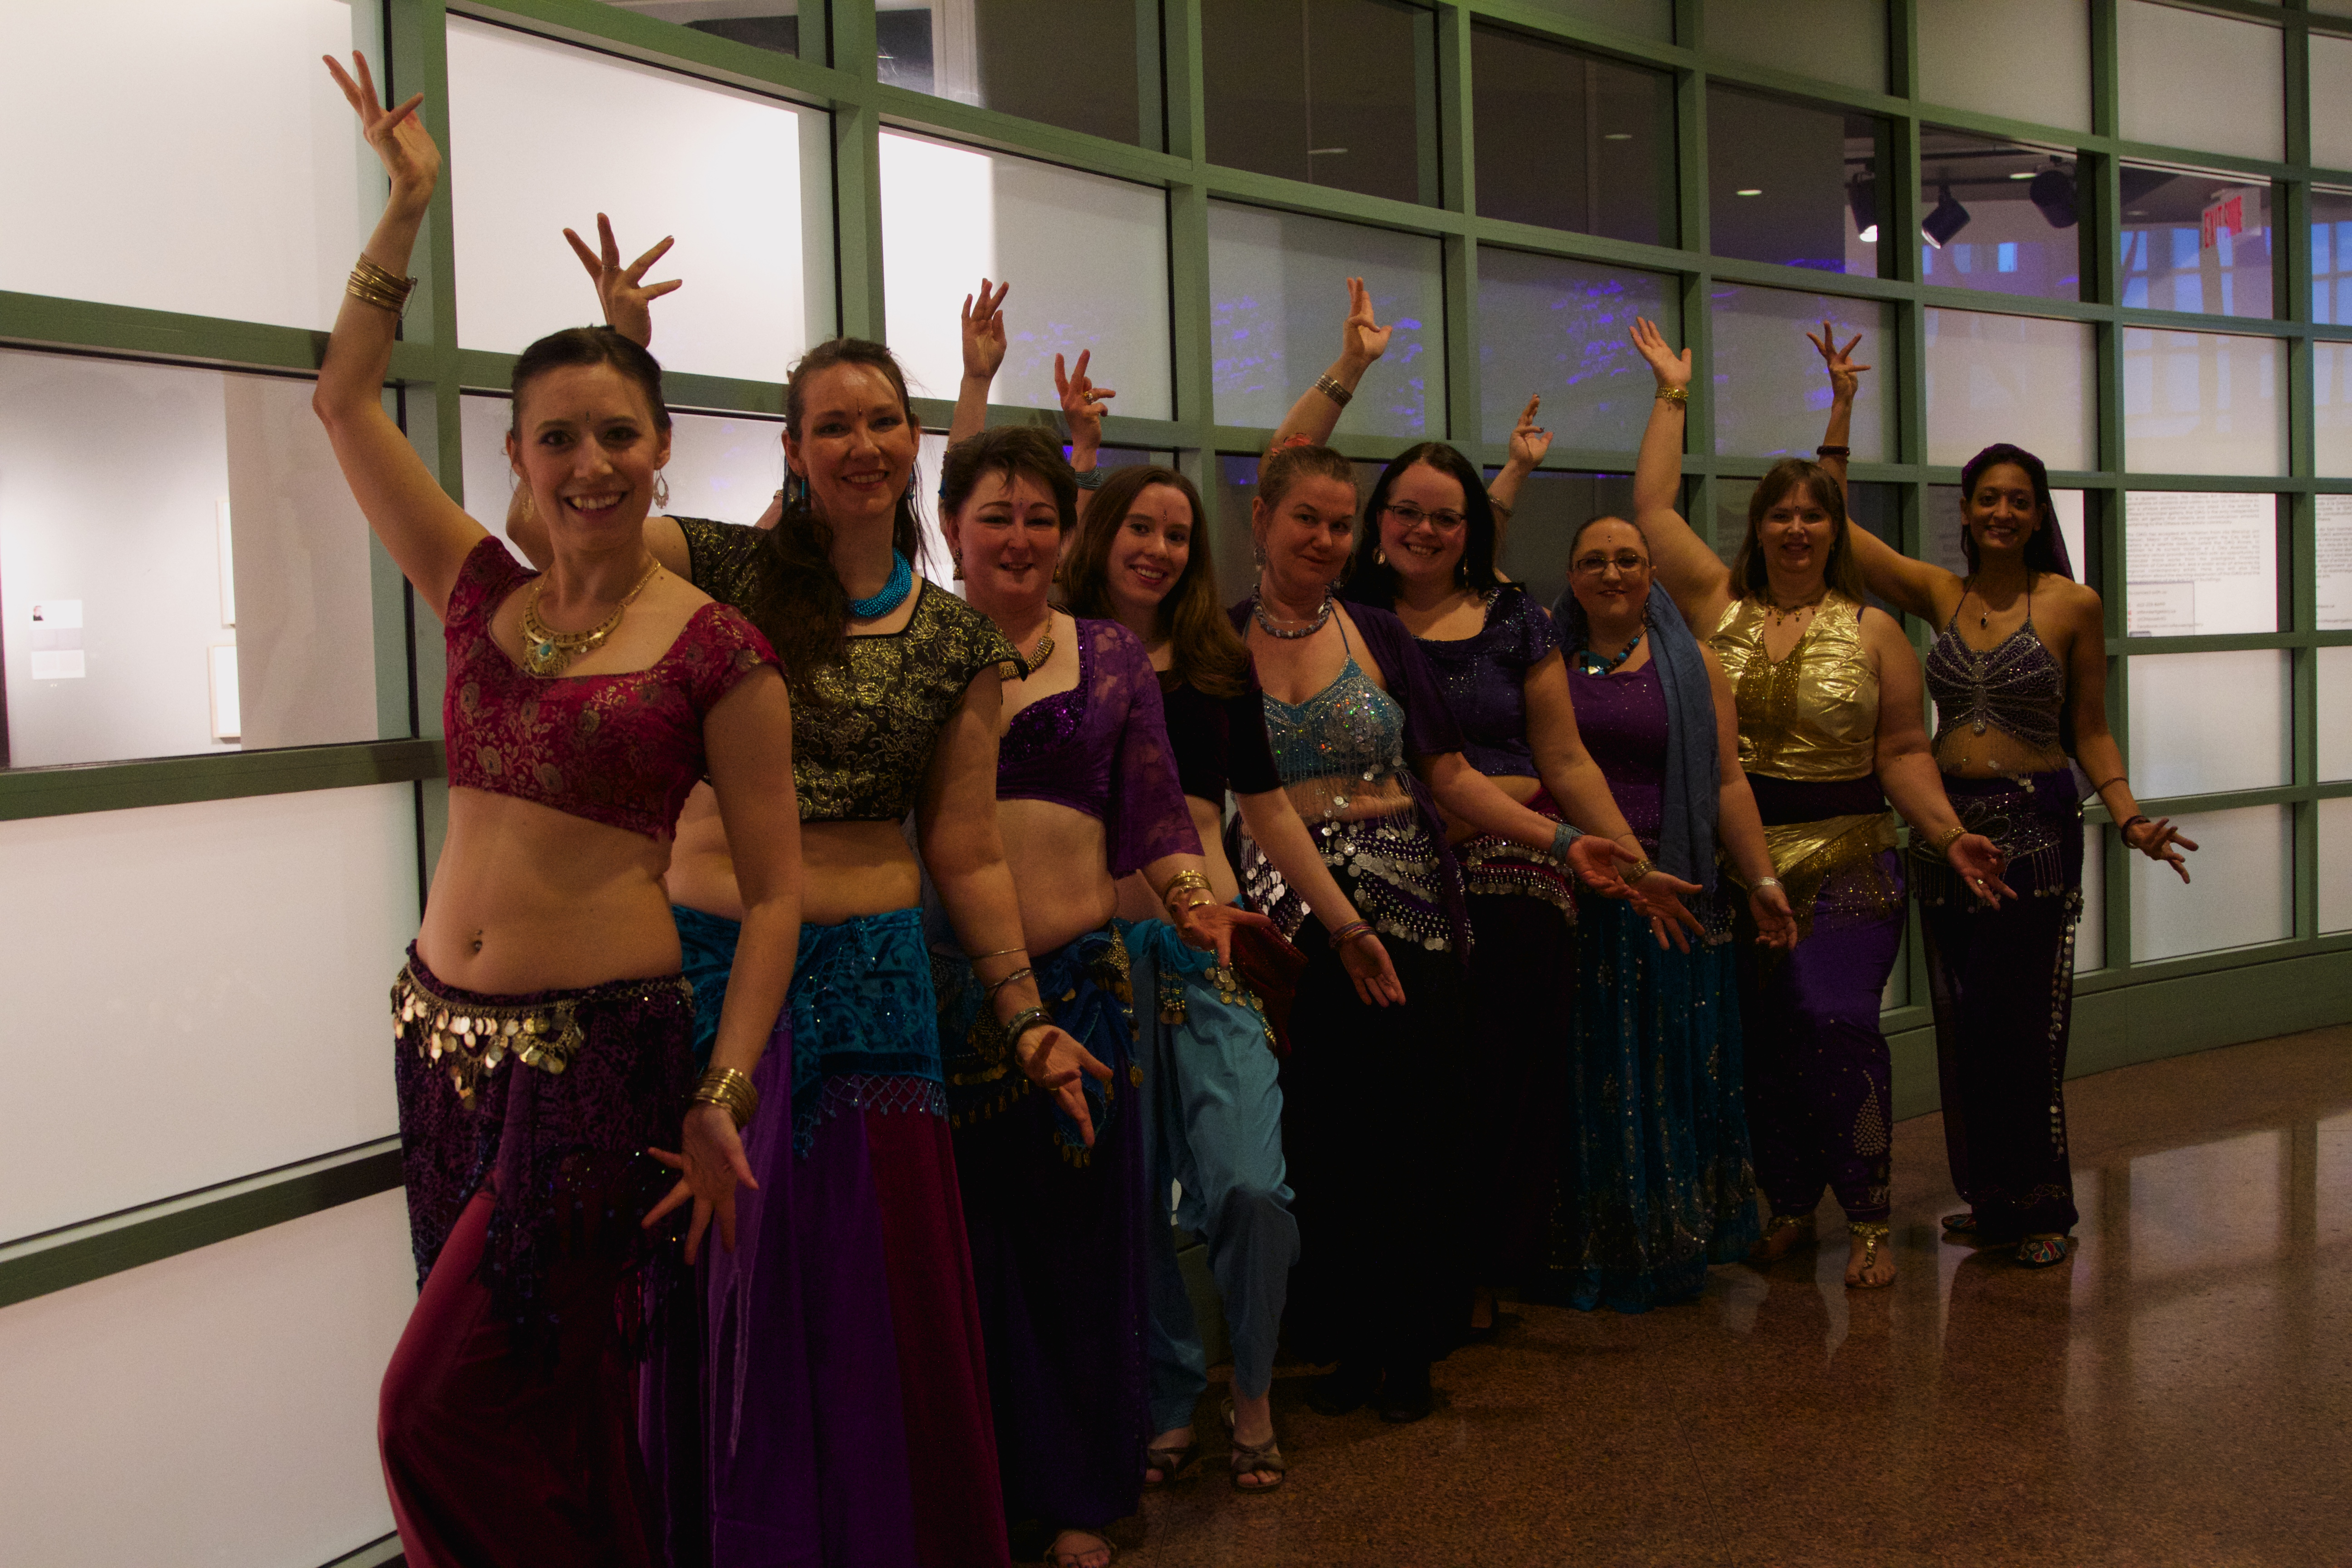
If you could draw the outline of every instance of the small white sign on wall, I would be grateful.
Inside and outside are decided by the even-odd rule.
[[[212,735],[216,741],[234,742],[241,738],[241,727],[236,646],[232,643],[208,647]]]
[[[87,678],[82,639],[83,605],[79,599],[55,599],[33,603],[31,616],[32,626],[28,646],[31,679],[37,680]]]

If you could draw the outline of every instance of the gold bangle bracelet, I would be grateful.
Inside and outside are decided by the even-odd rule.
[[[759,1094],[749,1075],[734,1068],[714,1068],[706,1072],[692,1096],[694,1102],[716,1105],[727,1111],[739,1131],[750,1122],[756,1114],[760,1100]]]
[[[1689,394],[1686,387],[1679,386],[1660,386],[1655,393],[1655,400],[1687,405]]]
[[[1951,845],[1969,831],[1964,824],[1956,822],[1951,827],[1937,836],[1934,841],[1934,847],[1938,854],[1948,851]]]

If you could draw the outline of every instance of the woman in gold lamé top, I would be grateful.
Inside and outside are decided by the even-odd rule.
[[[1761,812],[1775,873],[1799,921],[1800,942],[1786,953],[1742,943],[1748,1115],[1758,1178],[1772,1211],[1756,1257],[1766,1265],[1812,1238],[1813,1213],[1825,1184],[1834,1192],[1849,1223],[1849,1287],[1889,1285],[1895,1272],[1886,1241],[1891,1112],[1888,1047],[1878,1026],[1879,1001],[1904,930],[1904,880],[1888,800],[1988,903],[2005,894],[1996,847],[1963,827],[1945,795],[1923,724],[1921,667],[1894,618],[1865,605],[1840,490],[1812,462],[1784,460],[1763,478],[1749,506],[1748,533],[1729,570],[1676,511],[1690,361],[1645,320],[1633,332],[1659,383],[1634,480],[1638,523],[1653,542],[1659,575],[1692,627],[1711,642],[1732,684],[1738,711],[1740,759]]]

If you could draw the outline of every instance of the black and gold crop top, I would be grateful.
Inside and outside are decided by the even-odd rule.
[[[792,693],[794,782],[803,821],[902,821],[914,807],[939,732],[976,675],[994,666],[1017,676],[1019,654],[992,622],[960,599],[927,581],[919,584],[913,614],[899,632],[850,637],[845,663],[820,668],[796,684]],[[774,563],[761,530],[698,519],[677,518],[688,546],[690,580],[712,597],[752,614]]]

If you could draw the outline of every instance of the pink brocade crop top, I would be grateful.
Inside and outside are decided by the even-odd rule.
[[[712,707],[752,670],[778,661],[765,639],[738,611],[715,602],[699,606],[668,650],[650,668],[616,674],[536,677],[522,669],[489,634],[492,616],[509,593],[536,576],[491,535],[469,552],[449,597],[445,629],[448,672],[443,710],[450,784],[539,803],[567,814],[664,840],[671,837],[687,796],[708,771],[701,722]]]

